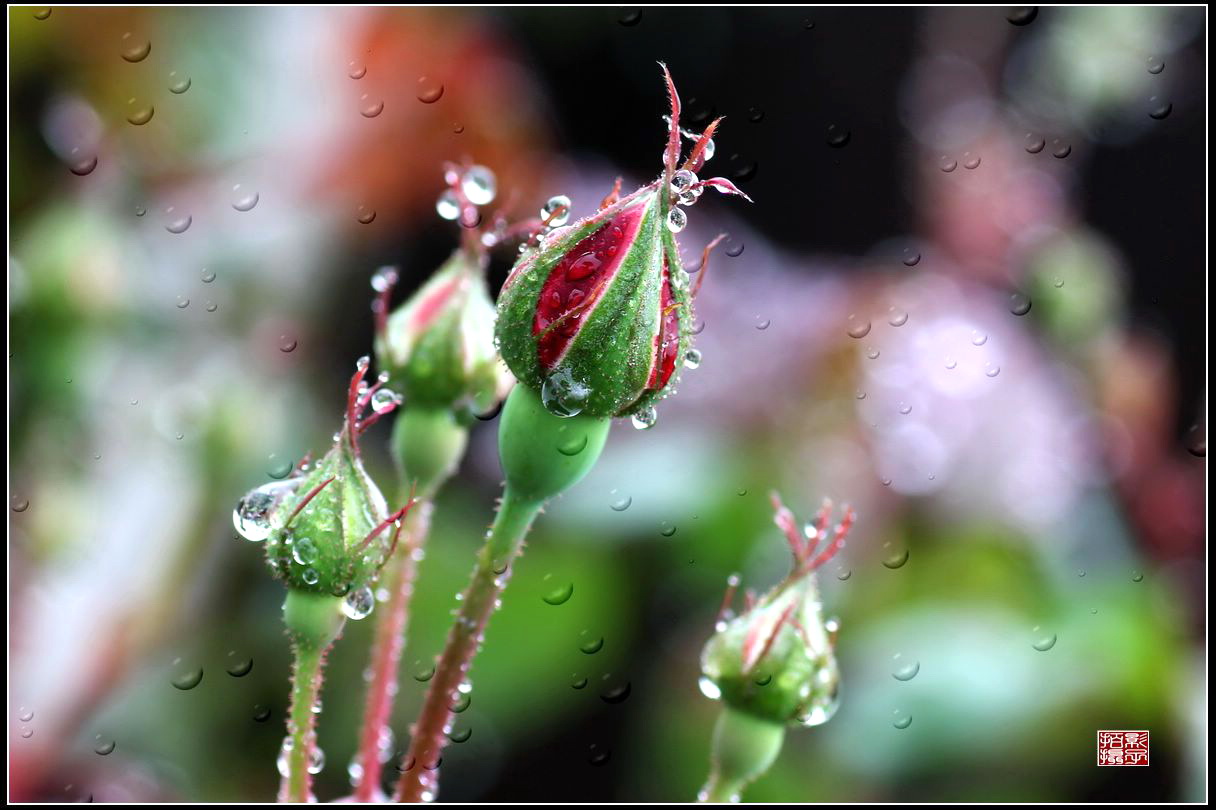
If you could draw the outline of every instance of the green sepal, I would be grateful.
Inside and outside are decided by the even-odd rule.
[[[611,424],[610,420],[583,415],[566,418],[557,417],[544,408],[537,393],[527,386],[519,385],[512,390],[505,403],[499,427],[499,450],[507,489],[523,502],[539,504],[566,490],[584,477],[599,457],[607,438]]]

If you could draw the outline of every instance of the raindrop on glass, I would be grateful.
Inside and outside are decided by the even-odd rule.
[[[169,233],[176,234],[180,234],[188,230],[192,223],[192,216],[187,214],[183,215],[179,215],[175,213],[175,207],[171,206],[164,211],[169,220],[165,223],[165,228]]]
[[[863,338],[869,334],[872,328],[871,322],[867,320],[858,319],[856,315],[850,315],[847,320],[848,324],[847,329],[847,334],[851,337],[857,339]]]
[[[94,748],[95,753],[102,756],[107,756],[115,750],[116,746],[116,742],[112,740],[105,740],[99,734],[96,738],[96,742]]]
[[[171,682],[172,686],[179,690],[186,691],[191,690],[198,686],[203,678],[204,672],[202,668],[188,670],[178,673],[171,678]]]
[[[626,27],[631,27],[635,26],[641,21],[643,14],[642,9],[636,8],[631,8],[623,11],[621,15],[618,19],[619,24]]]
[[[972,344],[977,347],[985,344],[988,338],[987,334],[973,329],[971,340]]]
[[[1031,299],[1025,295],[1020,293],[1016,293],[1011,296],[1010,312],[1017,316],[1024,316],[1031,310],[1032,306]]]
[[[229,662],[225,668],[227,673],[231,676],[238,678],[243,677],[248,674],[252,670],[254,662],[251,657],[246,657],[238,656],[234,650],[228,653]]]
[[[69,169],[72,174],[79,176],[86,176],[92,173],[98,165],[98,159],[96,155],[80,155],[78,148],[73,148],[69,156]]]
[[[180,76],[174,71],[169,73],[169,84],[168,88],[170,92],[176,95],[182,94],[188,91],[192,84],[191,78],[187,76]]]
[[[603,637],[594,637],[590,635],[588,631],[584,631],[581,635],[583,639],[579,645],[579,649],[585,654],[591,655],[600,651],[605,643]]]
[[[895,570],[901,568],[908,562],[909,556],[909,550],[905,548],[901,549],[892,548],[890,543],[885,543],[883,548],[884,554],[882,564],[889,569]]]
[[[574,587],[573,583],[569,583],[554,588],[542,596],[543,601],[550,605],[556,606],[564,604],[572,597],[574,591]]]
[[[374,118],[380,115],[384,108],[384,100],[374,99],[367,94],[363,94],[360,98],[360,112],[363,117],[368,118]]]
[[[285,334],[280,336],[278,344],[279,350],[284,353],[289,353],[295,350],[298,345],[298,341],[290,335]]]
[[[1036,638],[1032,645],[1035,650],[1042,651],[1047,651],[1053,648],[1057,641],[1057,635],[1053,633],[1044,632],[1040,626],[1033,627],[1032,633],[1036,634]]]
[[[1147,69],[1150,74],[1156,75],[1161,73],[1165,67],[1165,63],[1161,58],[1154,56],[1150,56],[1147,60]]]
[[[921,254],[913,248],[905,248],[903,252],[903,264],[910,267],[916,266],[921,260]]]
[[[969,170],[977,169],[981,162],[981,158],[978,154],[974,155],[969,152],[965,152],[963,156],[963,167]]]
[[[26,511],[29,507],[29,500],[18,495],[13,495],[10,502],[12,511],[20,513]]]
[[[348,76],[352,79],[357,80],[363,78],[366,74],[367,70],[366,66],[362,65],[357,62],[352,60],[348,65]]]
[[[940,160],[939,164],[941,171],[948,173],[953,172],[957,167],[957,161],[956,161],[948,156],[943,155]]]
[[[920,670],[920,662],[914,659],[906,658],[901,654],[897,653],[893,658],[894,668],[892,674],[895,679],[901,681],[906,682],[911,680],[916,677]]]
[[[733,258],[740,256],[744,251],[745,245],[741,242],[731,245],[725,249],[725,254]]]
[[[899,710],[895,710],[892,724],[895,728],[901,730],[906,729],[912,724],[912,715],[903,712]]]
[[[132,33],[128,32],[122,36],[121,51],[121,55],[124,60],[131,63],[137,63],[143,61],[150,53],[151,49],[151,45],[150,41],[137,39]]]
[[[444,88],[443,84],[424,76],[419,78],[417,85],[417,97],[419,101],[428,104],[436,103],[444,95]]]
[[[826,141],[829,146],[835,148],[841,148],[847,145],[851,138],[851,133],[848,129],[836,124],[831,124],[827,129],[827,134]]]
[[[140,126],[147,124],[154,116],[155,110],[153,104],[142,104],[135,97],[128,100],[128,110],[126,119],[131,125]]]
[[[1150,109],[1148,115],[1155,120],[1162,120],[1168,117],[1172,111],[1172,103],[1158,96],[1152,96],[1149,100],[1149,105]]]
[[[241,184],[235,184],[232,190],[235,198],[232,202],[232,207],[239,212],[247,212],[251,210],[258,204],[260,197],[258,192],[250,190],[242,190]]]
[[[1039,154],[1045,147],[1046,143],[1045,139],[1033,133],[1028,133],[1025,137],[1025,151],[1031,154]]]
[[[894,307],[890,307],[888,313],[888,323],[894,327],[899,327],[907,323],[909,317],[906,311],[899,310]]]
[[[1036,19],[1039,11],[1038,7],[1012,7],[1009,11],[1006,16],[1007,21],[1013,25],[1019,27],[1028,25]]]
[[[1052,143],[1052,155],[1058,159],[1063,159],[1068,157],[1071,153],[1071,145],[1059,139],[1054,139]]]

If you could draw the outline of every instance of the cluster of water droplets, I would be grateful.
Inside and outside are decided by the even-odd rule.
[[[444,175],[449,187],[441,193],[436,203],[436,211],[442,219],[459,222],[465,228],[475,228],[482,224],[482,216],[478,208],[493,202],[497,195],[497,180],[493,171],[483,165],[473,165],[462,170],[451,166]],[[488,231],[481,236],[483,244],[490,248],[501,240],[500,228],[505,224],[496,223],[494,231]]]

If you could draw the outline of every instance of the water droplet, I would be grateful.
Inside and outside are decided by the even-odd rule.
[[[894,327],[899,327],[907,323],[908,317],[908,313],[905,311],[899,310],[894,307],[890,307],[888,313],[888,323]]]
[[[366,66],[360,64],[353,60],[348,65],[348,76],[352,79],[357,80],[363,78],[366,74],[367,70]]]
[[[310,565],[316,561],[319,555],[319,552],[316,545],[310,538],[302,537],[295,540],[292,546],[292,556],[296,563],[300,565]]]
[[[846,581],[851,578],[852,573],[851,569],[840,569],[837,574],[837,578],[841,581]]]
[[[187,308],[190,302],[190,299],[184,296],[179,296],[176,301],[176,308],[183,309]]]
[[[29,506],[29,500],[19,495],[13,495],[11,498],[11,509],[15,512],[23,512],[27,510]]]
[[[1147,60],[1147,69],[1150,74],[1156,75],[1161,73],[1165,67],[1164,61],[1158,57],[1154,56],[1150,56]]]
[[[98,755],[107,756],[115,750],[117,743],[113,740],[104,740],[101,735],[97,735],[94,750]]]
[[[180,234],[188,230],[192,223],[192,216],[188,214],[180,215],[175,214],[175,207],[171,206],[164,210],[168,219],[164,227],[167,231],[173,234]]]
[[[590,388],[575,379],[570,369],[560,368],[543,381],[541,393],[542,403],[549,412],[561,418],[569,418],[579,414],[591,393]]]
[[[33,720],[34,716],[34,712],[22,706],[19,710],[18,718],[22,723],[27,723]]]
[[[971,341],[974,346],[981,346],[985,344],[988,338],[987,334],[974,329],[971,337]]]
[[[171,93],[178,95],[182,94],[188,91],[192,84],[191,78],[187,76],[180,76],[174,71],[169,73],[169,84],[168,88]]]
[[[588,685],[588,679],[576,673],[572,675],[571,687],[576,690],[580,690],[584,688]]]
[[[136,206],[135,211],[135,215],[138,217],[142,217],[146,215],[147,209],[142,206]]]
[[[609,749],[602,747],[597,744],[592,744],[589,748],[588,762],[593,766],[598,767],[605,765],[611,759],[611,753]]]
[[[898,410],[901,415],[907,415],[912,412],[912,407],[909,403],[901,402],[898,407]]]
[[[214,312],[218,309],[218,305],[215,302],[208,300],[205,304],[205,310],[210,313],[210,312]]]
[[[435,675],[435,668],[434,664],[425,664],[421,662],[416,662],[413,678],[419,682],[427,682]]]
[[[701,365],[702,359],[702,353],[698,350],[694,348],[690,348],[685,353],[683,360],[684,367],[691,370],[695,370]]]
[[[284,334],[279,337],[278,347],[281,352],[285,353],[289,353],[295,350],[298,346],[298,342],[292,335]]]
[[[757,322],[755,325],[755,329],[762,331],[767,330],[771,324],[771,319],[762,318],[759,316],[757,316]]]
[[[247,212],[251,210],[258,204],[260,197],[259,193],[255,191],[242,191],[242,184],[235,184],[232,189],[237,198],[232,203],[232,207],[239,212]]]
[[[987,363],[985,366],[985,373],[987,377],[994,378],[1000,374],[1000,366],[992,363]]]
[[[319,573],[313,568],[306,568],[301,577],[305,584],[310,585],[315,585],[319,580]]]
[[[417,99],[423,103],[432,104],[443,98],[444,90],[444,85],[425,76],[419,78],[417,85]]]
[[[402,402],[402,396],[395,391],[387,388],[380,388],[373,393],[370,402],[372,410],[377,413],[383,413],[388,411]]]
[[[857,339],[863,338],[869,334],[872,328],[871,322],[867,320],[857,318],[857,315],[850,315],[847,320],[847,334],[851,337]]]
[[[630,8],[624,10],[618,20],[619,24],[626,27],[632,27],[637,25],[641,21],[643,14],[643,10],[639,8]]]
[[[1032,644],[1034,649],[1040,651],[1047,651],[1053,648],[1057,641],[1057,635],[1053,633],[1048,633],[1042,630],[1040,626],[1033,627],[1032,633],[1037,634],[1037,638]]]
[[[1037,154],[1045,148],[1046,142],[1044,138],[1033,133],[1028,133],[1025,137],[1025,151],[1031,154]]]
[[[1013,25],[1020,27],[1028,25],[1036,19],[1039,11],[1038,7],[1012,7],[1009,11],[1006,16],[1007,21]]]
[[[626,511],[632,505],[632,497],[627,495],[614,501],[610,504],[610,508],[615,511],[620,512]]]
[[[357,208],[356,217],[357,221],[362,224],[371,224],[375,220],[377,215],[375,210],[367,206],[361,205]]]
[[[734,243],[725,249],[726,255],[735,258],[741,255],[744,251],[745,245],[741,242],[737,243]]]
[[[851,138],[851,133],[848,129],[836,124],[831,124],[827,129],[827,136],[826,141],[829,146],[835,148],[842,148],[848,144]]]
[[[706,676],[702,676],[698,682],[699,688],[703,695],[712,700],[719,700],[721,697],[721,691],[716,683]]]
[[[540,218],[554,228],[564,226],[568,221],[572,204],[570,198],[564,195],[557,195],[550,198],[541,209]],[[555,214],[560,208],[560,213]]]
[[[198,686],[203,678],[204,672],[202,668],[188,670],[178,673],[171,678],[171,682],[172,686],[179,690],[186,691],[191,690]]]
[[[905,548],[901,549],[892,548],[890,543],[885,543],[883,547],[885,555],[881,563],[886,567],[893,570],[903,567],[907,562],[909,558],[909,549]]]
[[[964,168],[971,170],[978,168],[981,163],[981,158],[978,154],[974,155],[969,152],[964,152],[963,161]]]
[[[96,168],[98,164],[98,159],[96,155],[85,155],[80,153],[78,148],[73,148],[69,156],[68,163],[70,172],[77,176],[86,176],[92,173]]]
[[[38,8],[33,13],[33,17],[38,20],[47,20],[53,11],[50,7]]]
[[[545,594],[542,598],[545,603],[556,606],[564,604],[571,598],[574,590],[573,582],[557,587]],[[550,579],[547,575],[546,579]]]
[[[457,744],[465,742],[470,739],[472,732],[472,728],[467,728],[459,731],[453,731],[447,734],[450,741]]]
[[[230,651],[228,655],[230,661],[225,668],[227,673],[231,676],[238,678],[243,677],[248,674],[252,670],[254,662],[251,657],[238,657],[235,651]]]
[[[657,423],[657,409],[653,406],[647,406],[632,415],[631,421],[635,429],[642,430],[646,430],[651,428]]]
[[[342,608],[344,615],[353,620],[361,620],[370,615],[375,606],[375,597],[371,587],[365,585],[348,593],[343,601]]]
[[[880,352],[877,348],[873,347],[868,347],[866,351],[866,355],[869,359],[874,360],[880,356]]]
[[[252,542],[260,542],[266,539],[273,530],[270,518],[271,513],[278,507],[285,497],[296,491],[299,485],[297,480],[270,482],[251,491],[241,498],[233,512],[233,526],[243,538]]]
[[[600,651],[605,643],[603,637],[595,637],[590,635],[589,631],[584,631],[581,636],[584,640],[580,643],[579,647],[582,652],[589,655],[594,654]]]
[[[673,233],[679,233],[687,226],[687,215],[682,208],[674,207],[669,212],[667,219],[667,227]]]
[[[943,155],[940,160],[939,166],[942,171],[948,173],[953,172],[957,167],[957,161],[945,155]]]
[[[1053,156],[1059,159],[1067,158],[1071,153],[1071,145],[1059,139],[1054,139],[1052,143],[1053,148],[1052,151]]]
[[[905,248],[903,252],[903,258],[902,260],[904,265],[910,267],[916,266],[921,260],[921,253],[913,248]]]
[[[380,115],[384,108],[384,104],[383,100],[373,99],[367,94],[363,94],[360,98],[360,112],[363,117],[368,118],[374,118]]]
[[[140,126],[147,124],[154,116],[155,110],[153,105],[140,103],[135,97],[128,100],[128,110],[126,119],[131,125]]]
[[[895,710],[892,723],[895,728],[901,730],[906,729],[912,724],[912,715],[903,712],[899,710]]]
[[[271,708],[259,704],[254,707],[253,718],[255,722],[263,723],[268,721],[271,716]]]
[[[1139,582],[1143,581],[1144,577],[1142,573],[1138,572],[1134,572],[1131,578],[1133,582]]]
[[[582,452],[586,447],[588,443],[588,437],[586,433],[581,433],[577,435],[566,439],[557,448],[560,453],[567,456],[575,456]]]
[[[1031,310],[1032,304],[1031,299],[1025,295],[1020,293],[1016,293],[1011,296],[1011,302],[1010,309],[1011,313],[1017,316],[1024,316]]]
[[[142,61],[150,54],[151,46],[150,41],[137,39],[132,33],[128,32],[122,36],[121,51],[121,55],[124,60],[131,63],[137,63]]]
[[[947,357],[945,361],[945,365],[946,369],[951,370],[955,369],[957,366],[957,361],[951,357]]]
[[[601,698],[605,703],[614,704],[619,704],[627,700],[631,693],[631,683],[627,681],[622,684],[610,688],[601,694]]]
[[[677,527],[673,524],[664,522],[660,529],[660,534],[665,537],[671,537],[676,533]]]
[[[27,727],[22,727],[20,733],[22,737],[27,739],[31,738],[34,734],[33,728]]]
[[[1148,113],[1150,117],[1156,120],[1162,120],[1168,117],[1172,111],[1172,103],[1158,96],[1152,96],[1149,100],[1150,111]]]
[[[496,195],[496,178],[493,172],[485,166],[475,165],[468,169],[461,178],[461,188],[468,201],[475,205],[483,205],[492,202]]]
[[[216,277],[216,273],[205,268],[202,269],[201,276],[201,280],[205,283],[210,283],[214,281]]]
[[[309,760],[307,768],[308,772],[314,775],[318,774],[324,769],[325,763],[325,755],[322,749],[318,746],[314,746],[309,755]]]
[[[897,680],[905,682],[909,681],[916,677],[920,670],[920,662],[914,659],[905,658],[898,652],[893,658],[895,668],[892,673],[893,677]]]

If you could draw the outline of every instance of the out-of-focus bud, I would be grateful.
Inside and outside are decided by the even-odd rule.
[[[374,604],[371,585],[396,544],[402,519],[413,502],[390,514],[382,493],[362,466],[357,437],[399,403],[399,397],[383,390],[383,378],[370,387],[364,380],[370,361],[362,357],[350,384],[343,427],[334,437],[334,446],[312,466],[302,461],[293,477],[257,488],[242,498],[233,513],[234,528],[248,541],[265,542],[266,556],[273,571],[292,591],[343,599],[342,611],[348,618],[361,619],[371,612]]]
[[[383,268],[373,279],[373,287],[380,294],[376,301],[377,326],[375,344],[378,367],[389,372],[392,386],[402,392],[411,406],[460,410],[470,407],[479,412],[493,409],[510,388],[514,380],[499,360],[494,344],[495,307],[488,292],[486,278],[487,259],[483,250],[458,249],[410,298],[390,314],[385,314],[387,298],[397,277],[395,269]]]
[[[744,613],[732,619],[726,611],[738,579],[734,577],[714,633],[702,652],[702,691],[712,698],[720,699],[730,708],[771,723],[817,726],[831,718],[838,704],[839,671],[834,655],[836,620],[825,620],[814,572],[839,550],[855,518],[848,506],[840,524],[829,532],[830,503],[825,501],[814,523],[802,528],[774,492],[775,523],[784,531],[794,556],[794,568],[784,581],[758,600],[749,596]]]
[[[595,214],[562,228],[570,201],[554,197],[541,213],[546,230],[537,245],[527,246],[505,283],[498,301],[499,320],[496,335],[503,359],[519,380],[539,392],[546,408],[560,416],[584,415],[601,418],[632,415],[636,426],[643,429],[655,423],[655,403],[672,391],[678,366],[689,354],[692,335],[692,302],[696,289],[682,265],[676,236],[687,224],[686,206],[692,206],[706,189],[747,197],[725,178],[698,179],[697,173],[713,153],[713,135],[720,121],[715,121],[699,136],[679,128],[680,102],[671,78],[663,67],[672,106],[662,176],[624,198],[618,197],[619,183]],[[689,155],[681,166],[681,135],[695,141]],[[702,281],[706,258],[716,239],[705,252],[697,285]]]

